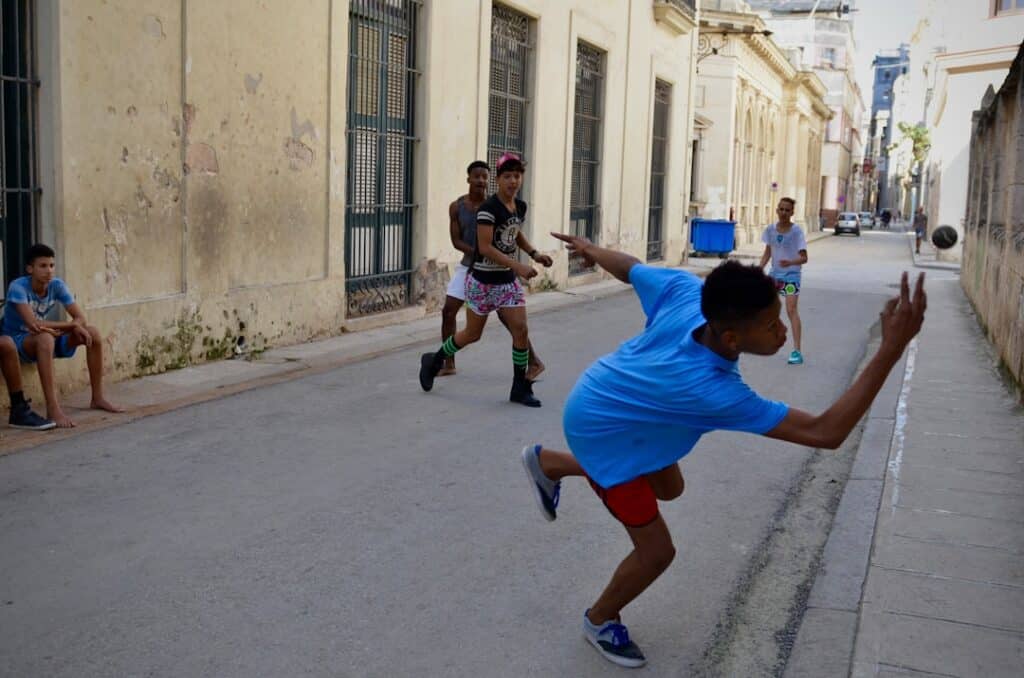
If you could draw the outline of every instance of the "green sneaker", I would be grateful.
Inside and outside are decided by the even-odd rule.
[[[788,359],[788,364],[793,365],[798,365],[803,364],[804,360],[802,355],[799,350],[793,350],[790,355]]]

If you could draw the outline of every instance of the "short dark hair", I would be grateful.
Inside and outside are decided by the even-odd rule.
[[[496,175],[500,176],[505,173],[518,171],[519,172],[525,172],[525,164],[519,158],[511,158],[497,166]]]
[[[475,160],[469,164],[466,171],[467,175],[471,174],[474,169],[481,168],[490,171],[490,167],[485,161],[479,160]]]
[[[46,257],[55,258],[55,251],[45,244],[37,243],[29,247],[26,253],[26,264],[33,265],[36,259]]]
[[[795,207],[796,203],[797,202],[793,199],[789,197],[782,197],[781,199],[780,197],[780,202],[787,202],[792,206],[790,207]]]
[[[772,305],[777,295],[774,282],[761,268],[755,265],[746,265],[734,260],[729,260],[716,267],[707,277],[701,290],[701,311],[707,321],[730,327],[746,324],[757,314]]]

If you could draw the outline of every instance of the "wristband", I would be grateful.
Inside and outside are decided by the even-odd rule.
[[[528,255],[531,259],[535,260],[535,256],[537,252],[536,248],[528,253]]]

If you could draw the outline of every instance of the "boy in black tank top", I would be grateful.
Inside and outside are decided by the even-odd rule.
[[[457,315],[465,302],[467,277],[476,252],[477,211],[487,198],[487,189],[490,169],[486,162],[478,160],[471,163],[467,168],[468,193],[453,201],[449,206],[450,238],[454,248],[463,253],[463,258],[456,266],[446,292],[446,298],[442,313],[442,342],[454,335],[457,328]],[[527,375],[527,380],[534,381],[546,368],[538,357],[531,342]],[[456,373],[454,356],[447,358],[438,376],[448,376]],[[498,317],[507,328],[505,316],[499,312]]]
[[[463,330],[446,339],[438,352],[421,355],[420,383],[423,390],[429,391],[446,358],[452,357],[460,349],[479,340],[490,312],[495,311],[502,315],[513,340],[513,382],[509,400],[531,407],[538,407],[542,404],[532,393],[532,383],[525,377],[530,354],[524,289],[517,278],[531,279],[537,275],[536,269],[515,260],[516,249],[522,247],[534,261],[549,267],[553,264],[550,256],[538,254],[526,238],[521,228],[527,209],[526,203],[516,197],[521,186],[525,166],[517,156],[506,153],[499,161],[497,169],[498,192],[483,203],[477,213],[477,241],[473,264],[466,280],[467,325]]]

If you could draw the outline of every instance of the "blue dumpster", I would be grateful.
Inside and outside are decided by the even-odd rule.
[[[724,256],[733,251],[735,242],[735,221],[720,219],[693,218],[690,223],[690,240],[694,253],[701,253],[716,254]]]

